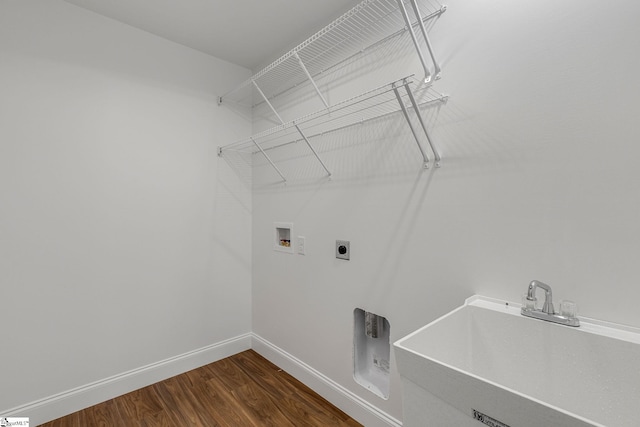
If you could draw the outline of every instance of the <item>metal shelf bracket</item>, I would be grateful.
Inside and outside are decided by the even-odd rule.
[[[250,137],[250,139],[253,143],[256,146],[266,159],[276,171],[280,176],[285,183],[287,181],[285,177],[280,170],[274,163],[271,159],[263,149],[254,139],[254,138]]]
[[[392,87],[396,97],[399,105],[409,127],[413,135],[417,145],[423,158],[423,164],[425,169],[429,167],[429,158],[421,144],[419,138],[413,125],[408,114],[407,109],[395,83],[393,83]]]
[[[309,148],[327,173],[328,176],[331,176],[331,173],[314,148],[306,136],[297,124],[294,124],[295,127]],[[253,79],[253,85],[263,98],[272,111],[276,116],[282,125],[286,125],[284,121],[277,111],[269,101],[266,96],[255,81]],[[260,146],[251,138],[254,144],[257,145],[260,150],[264,152]],[[286,180],[282,174],[281,175],[286,182]],[[276,167],[275,166],[272,162],[272,166]],[[277,173],[280,173],[279,169]]]
[[[321,100],[325,106],[325,108],[329,108],[329,105],[324,97],[320,91],[317,85],[304,63],[296,51],[294,55],[303,71]]]
[[[439,153],[435,147],[426,125],[421,114],[413,92],[410,87],[408,82],[405,80],[402,85],[404,86],[413,108],[426,137],[428,143],[434,155],[435,161],[435,167],[441,167],[441,158]]]
[[[441,69],[435,57],[433,49],[428,35],[424,23],[424,21],[421,15],[419,7],[416,0],[411,0],[411,3],[418,22],[419,23],[419,27],[424,38],[432,61],[435,69],[434,73],[435,75],[434,79],[437,80],[441,78]],[[447,9],[444,6],[443,11]],[[416,49],[419,49],[418,45]]]
[[[424,82],[428,83],[432,82],[432,76],[434,81],[440,78],[441,70],[435,58],[431,44],[416,0],[411,0],[412,7],[416,16],[419,25],[418,25],[424,38],[432,61],[435,69],[435,76],[432,75],[421,48],[414,30],[403,0],[397,0],[399,8],[406,25],[406,29],[408,30],[423,68],[425,73]],[[440,9],[443,11],[446,9]]]

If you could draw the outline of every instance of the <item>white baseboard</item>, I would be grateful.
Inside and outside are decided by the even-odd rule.
[[[0,417],[29,417],[30,425],[38,425],[72,413],[174,376],[241,352],[251,348],[252,334],[245,334],[221,342],[136,369],[42,399],[38,401],[7,410]]]
[[[255,334],[248,333],[199,349],[95,382],[2,412],[0,417],[29,417],[30,425],[38,425],[61,417],[185,372],[252,348],[267,359],[292,375],[366,427],[402,427],[402,423],[398,420],[288,353]]]
[[[402,427],[402,422],[393,417],[334,381],[305,363],[256,334],[252,334],[252,349],[302,382],[357,421],[367,427]]]

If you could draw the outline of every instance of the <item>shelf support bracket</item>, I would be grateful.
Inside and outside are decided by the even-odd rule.
[[[410,19],[404,4],[404,0],[397,0],[400,10],[406,25],[406,27],[410,34],[420,60],[422,65],[425,72],[425,82],[428,83],[431,81],[431,73],[427,64],[421,48],[419,44]]]
[[[426,136],[429,145],[431,149],[434,154],[435,160],[435,167],[440,167],[441,158],[438,152],[435,148],[432,140],[425,124],[422,116],[420,112],[419,107],[415,99],[413,92],[410,88],[408,82],[404,81],[403,84],[407,93],[416,115]]]
[[[277,117],[281,124],[284,124],[284,122],[280,115],[279,115],[277,111],[270,102],[264,93],[258,85],[255,80],[251,80],[254,86],[264,100],[275,115]]]
[[[302,69],[318,95],[325,106],[325,108],[329,108],[329,105],[320,91],[312,76],[311,75],[300,57],[297,52],[294,52],[294,55],[297,60],[301,68]]]
[[[285,183],[287,181],[285,177],[280,170],[274,163],[271,159],[263,149],[255,140],[252,136],[250,139],[253,143],[256,146],[266,159],[276,171],[280,176]]]
[[[429,159],[423,147],[419,140],[418,136],[414,127],[409,117],[407,109],[395,84],[391,85],[401,109],[413,135],[423,158],[424,168],[428,168],[429,164]]]
[[[418,4],[416,0],[410,0],[415,14],[418,20],[419,26],[426,43],[431,59],[434,65],[435,80],[440,79],[441,75],[441,69],[435,57],[432,46],[425,27],[424,22],[421,15]]]
[[[306,136],[297,124],[293,124],[314,155],[327,173],[327,176],[331,176],[331,173],[319,156],[315,150]]]
[[[331,173],[328,169],[315,150],[306,136],[297,124],[293,124],[309,148],[320,163],[329,176],[331,176]],[[252,80],[253,85],[257,90],[283,126],[285,123],[281,117],[267,98],[263,92],[254,80]]]

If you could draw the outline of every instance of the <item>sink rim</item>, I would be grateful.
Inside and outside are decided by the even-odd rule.
[[[477,294],[465,299],[464,304],[445,314],[405,336],[397,340],[393,343],[394,347],[399,347],[411,352],[415,352],[407,347],[403,346],[403,342],[418,334],[425,329],[441,321],[468,306],[473,306],[487,309],[515,316],[535,322],[544,322],[543,320],[526,317],[521,315],[522,304]],[[640,327],[631,326],[582,316],[577,316],[580,321],[580,327],[570,328],[579,333],[591,333],[637,344],[640,344]],[[555,327],[568,328],[564,325],[555,324],[551,322],[545,322],[551,327]]]

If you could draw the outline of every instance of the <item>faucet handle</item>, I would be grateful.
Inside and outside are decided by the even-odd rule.
[[[533,297],[534,298],[531,298],[527,295],[523,295],[522,298],[522,309],[524,310],[531,311],[536,309],[537,298]]]
[[[560,315],[570,318],[576,318],[577,316],[577,305],[575,302],[567,300],[562,300],[560,304]]]

